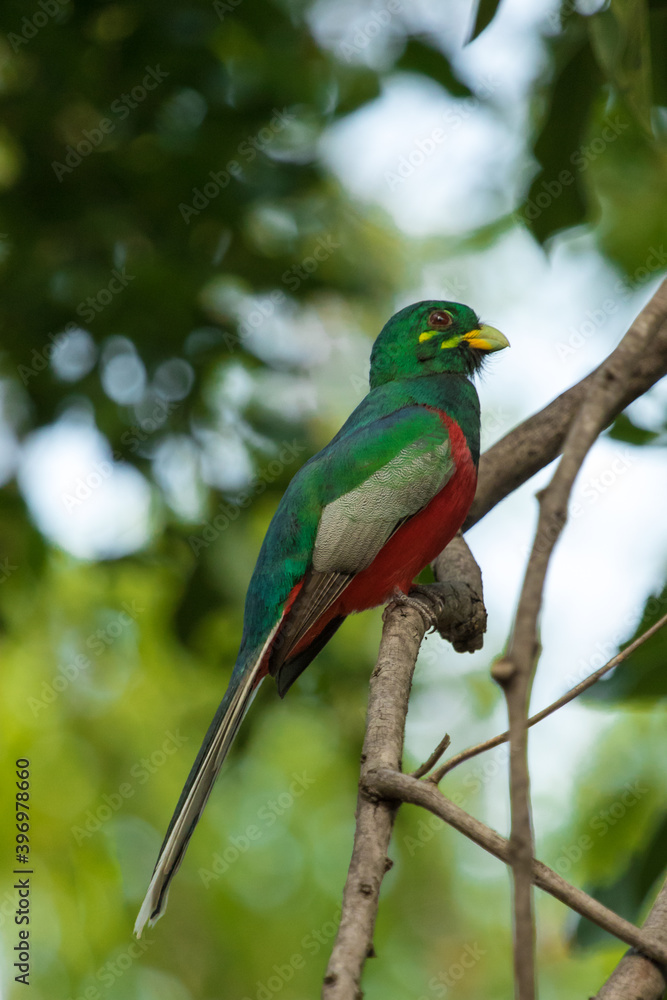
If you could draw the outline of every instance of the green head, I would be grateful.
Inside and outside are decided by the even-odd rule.
[[[372,388],[397,379],[411,378],[445,372],[471,375],[480,369],[487,354],[509,346],[507,339],[495,328],[483,324],[469,307],[458,303],[443,301],[423,301],[402,309],[389,320],[374,343],[371,356],[370,383]]]

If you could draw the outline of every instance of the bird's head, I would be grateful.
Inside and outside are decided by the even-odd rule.
[[[493,327],[481,324],[475,313],[466,305],[445,301],[423,301],[400,310],[385,325],[374,344],[371,356],[370,384],[372,388],[390,381],[444,372],[471,375],[479,370],[488,354],[508,347],[509,343],[503,334]]]

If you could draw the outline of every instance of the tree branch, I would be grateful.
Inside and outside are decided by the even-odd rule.
[[[573,483],[586,456],[602,430],[622,407],[627,394],[627,385],[641,358],[657,333],[667,312],[667,283],[665,281],[654,298],[636,319],[616,349],[596,371],[580,409],[571,423],[564,441],[562,458],[549,485],[539,496],[540,507],[537,530],[525,575],[506,658],[493,666],[492,674],[503,689],[507,702],[511,751],[510,755],[511,853],[514,893],[514,964],[517,1000],[535,1000],[534,927],[532,905],[532,875],[533,841],[527,749],[527,724],[530,693],[539,656],[538,625],[546,573],[553,550],[566,522],[568,501]]]
[[[464,532],[480,520],[498,503],[558,456],[572,422],[590,392],[602,365],[585,378],[560,395],[542,410],[530,417],[510,432],[481,456],[476,495],[463,527]],[[609,419],[613,419],[633,401],[647,392],[667,371],[667,279],[662,284],[634,322],[631,331],[639,321],[649,324],[652,330],[651,350],[641,357],[624,386],[624,390]],[[611,362],[621,345],[606,359]]]
[[[483,599],[483,588],[481,571],[462,535],[459,531],[449,544],[433,563],[432,567],[437,584],[429,588],[429,592],[438,594],[444,599],[444,607],[436,625],[442,637],[449,641],[457,652],[472,652],[482,648],[487,624],[487,615]]]
[[[633,950],[625,955],[610,977],[593,1000],[627,1000],[628,996],[635,1000],[660,1000],[667,989],[667,963],[662,959],[655,960]],[[653,906],[643,926],[643,932],[654,934],[667,949],[667,880],[663,885]]]
[[[367,718],[367,728],[363,748],[353,851],[343,896],[341,921],[326,973],[322,994],[323,1000],[356,1000],[361,997],[360,980],[365,959],[372,954],[373,934],[382,879],[391,866],[387,852],[397,806],[395,802],[368,793],[366,777],[370,770],[380,767],[400,769],[409,695],[415,663],[426,625],[423,615],[416,607],[392,604],[385,610],[383,633],[377,662],[371,677]]]
[[[469,814],[446,797],[429,781],[420,780],[384,767],[366,775],[367,793],[422,806],[506,864],[511,864],[511,849],[508,840]],[[532,858],[531,877],[534,884],[618,938],[659,962],[664,962],[667,957],[667,941],[662,930],[647,923],[641,930],[568,882],[542,862]]]
[[[528,719],[527,726],[531,727],[568,703],[589,688],[611,670],[623,662],[667,623],[667,613],[623,650],[614,656],[605,664],[544,709]],[[438,769],[428,776],[428,780],[438,785],[445,775],[455,767],[481,753],[505,743],[509,738],[509,730],[461,752],[442,764]],[[448,735],[444,747],[443,741],[425,764],[412,775],[419,778],[428,772],[433,764],[429,763],[433,757],[435,763],[450,744]]]
[[[466,834],[506,862],[513,861],[509,843],[448,801],[430,781],[420,781],[399,772],[412,673],[421,641],[430,621],[460,650],[480,648],[486,620],[481,594],[481,575],[471,580],[471,565],[456,539],[433,565],[438,582],[407,603],[393,604],[385,610],[383,635],[378,660],[371,679],[366,738],[364,744],[353,853],[344,893],[342,918],[323,987],[323,1000],[359,1000],[362,967],[367,956],[373,954],[372,940],[382,878],[390,866],[387,850],[399,800],[414,801],[441,816]],[[615,376],[610,380],[617,393],[607,393],[604,411],[607,422],[656,382],[667,370],[667,286],[665,282],[631,328],[653,336],[651,348],[631,370],[623,341],[603,366],[511,433],[482,457],[476,500],[464,528],[470,527],[504,497],[558,455],[580,407],[584,416],[590,409],[584,402],[593,385],[607,387],[606,369],[615,372],[617,357],[630,373],[625,382]],[[534,859],[529,843],[529,880],[661,963],[667,959],[667,948],[650,933],[638,930]],[[520,722],[525,740],[526,710]],[[477,619],[472,629],[465,624],[470,617]],[[446,818],[447,809],[462,815]]]
[[[369,790],[368,776],[381,768],[400,771],[409,694],[416,660],[426,630],[430,623],[465,648],[477,648],[487,621],[481,597],[481,574],[465,542],[460,537],[453,547],[453,553],[438,561],[442,582],[421,589],[406,601],[388,605],[383,616],[384,624],[378,659],[370,680],[366,735],[362,752],[354,845],[343,897],[341,921],[326,973],[322,994],[323,1000],[356,1000],[360,995],[360,980],[365,959],[373,953],[373,934],[382,879],[391,866],[387,853],[398,803],[380,797]]]
[[[446,734],[424,763],[419,766],[415,771],[410,774],[415,778],[420,778],[427,774],[439,759],[449,746],[451,741],[449,735]]]

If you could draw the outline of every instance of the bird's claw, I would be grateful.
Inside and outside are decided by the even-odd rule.
[[[393,590],[391,603],[411,607],[420,614],[424,622],[427,634],[437,630],[437,619],[445,605],[441,597],[428,586],[414,585],[408,595],[397,587]],[[433,607],[433,601],[438,607]]]

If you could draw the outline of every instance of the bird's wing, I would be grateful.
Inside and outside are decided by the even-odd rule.
[[[277,673],[309,631],[333,604],[355,575],[369,566],[398,527],[428,504],[447,482],[455,470],[447,429],[437,413],[424,407],[412,406],[399,410],[390,417],[374,421],[337,439],[306,465],[294,482],[304,510],[315,499],[319,515],[316,523],[309,562],[303,573],[301,589],[285,619],[270,661],[271,673]],[[278,678],[281,694],[288,688]]]
[[[426,506],[443,487],[454,472],[454,466],[447,429],[436,414],[424,408],[413,408],[422,411],[403,418],[413,431],[409,440],[405,440],[406,425],[401,426],[401,439],[391,458],[385,455],[381,465],[373,461],[373,439],[363,442],[375,469],[363,469],[363,462],[353,483],[323,507],[316,536],[312,561],[313,569],[318,572],[339,572],[355,574],[368,567],[391,535],[403,522]]]
[[[267,533],[249,589],[244,626],[244,642],[229,686],[189,775],[166,834],[147,893],[136,922],[135,932],[139,937],[146,923],[152,925],[165,909],[170,882],[178,868],[220,768],[264,670],[267,655],[280,692],[284,692],[340,624],[340,618],[332,618],[301,651],[294,650],[320,616],[324,615],[357,572],[369,565],[396,527],[428,503],[454,472],[447,432],[436,413],[421,407],[406,407],[384,418],[372,421],[338,436],[298,472],[284,496]],[[288,597],[301,584],[295,603],[288,607]]]

